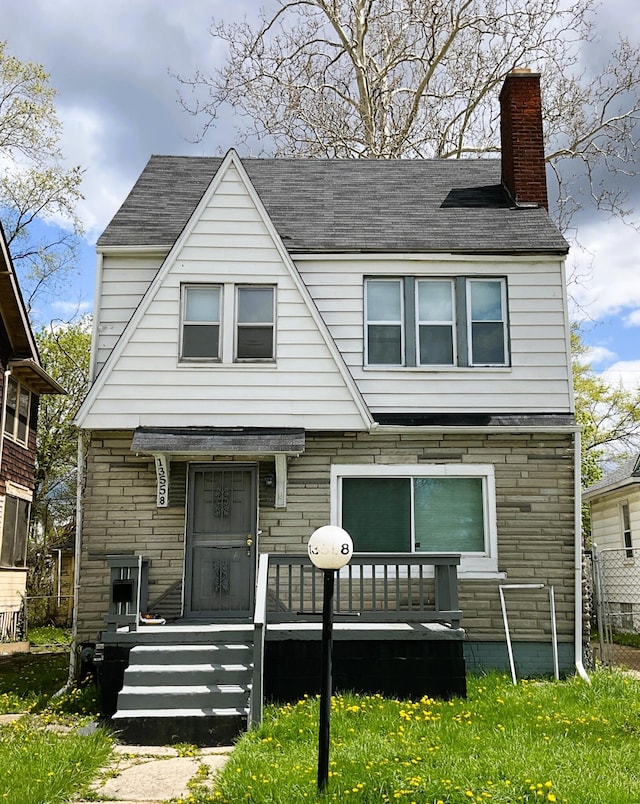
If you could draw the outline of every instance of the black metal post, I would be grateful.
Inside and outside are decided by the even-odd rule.
[[[332,686],[332,635],[334,582],[335,574],[334,570],[323,570],[324,579],[323,588],[323,620],[321,666],[321,691],[319,720],[318,773],[317,784],[319,793],[324,790],[328,782],[329,762],[330,717]]]

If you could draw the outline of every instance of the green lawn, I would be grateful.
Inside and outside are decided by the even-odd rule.
[[[445,702],[428,699],[412,702],[393,701],[375,697],[341,696],[333,699],[331,730],[331,768],[328,788],[320,800],[375,804],[390,802],[437,804],[565,802],[569,804],[631,804],[640,800],[640,682],[619,674],[598,672],[590,687],[577,678],[561,682],[521,682],[515,688],[507,676],[470,677],[468,699]],[[316,800],[318,700],[306,699],[292,705],[267,708],[263,726],[242,738],[213,789],[204,781],[195,787],[190,802],[267,802],[291,804]]]
[[[23,654],[0,657],[0,714],[15,713],[29,713],[15,722],[0,725],[0,800],[20,804],[67,804],[73,795],[81,792],[106,764],[111,752],[112,740],[102,728],[89,735],[80,735],[77,730],[96,714],[97,706],[95,690],[91,687],[72,689],[57,697],[52,697],[64,684],[67,678],[69,661],[67,652],[50,654]]]
[[[438,804],[563,802],[567,804],[636,804],[640,799],[640,682],[621,674],[601,671],[592,676],[592,686],[573,678],[563,682],[523,681],[514,687],[506,675],[468,678],[469,698],[450,701],[394,701],[375,696],[340,696],[333,698],[331,730],[331,769],[327,791],[318,798],[316,789],[318,700],[309,697],[294,704],[267,707],[263,726],[242,737],[213,788],[203,768],[192,788],[189,804],[253,803],[294,804],[319,800],[363,804]],[[88,736],[78,735],[78,727],[96,713],[95,691],[90,687],[51,697],[67,678],[67,654],[34,654],[0,658],[0,712],[29,711],[29,715],[14,723],[0,726],[0,799],[18,804],[66,804],[90,782],[108,762],[112,740],[102,728]]]

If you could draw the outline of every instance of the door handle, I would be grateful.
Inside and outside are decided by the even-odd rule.
[[[246,539],[246,545],[249,547],[251,547],[253,543],[253,539],[252,534],[249,534]]]

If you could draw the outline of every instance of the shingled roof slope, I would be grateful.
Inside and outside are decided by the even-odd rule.
[[[543,209],[535,207],[514,208],[500,183],[500,160],[366,160],[264,159],[242,158],[242,163],[287,249],[293,253],[336,252],[535,253],[567,253],[568,245]],[[134,187],[98,241],[98,248],[110,246],[156,246],[173,244],[223,161],[214,157],[152,156]]]
[[[586,489],[584,495],[591,496],[595,492],[610,488],[615,488],[627,482],[632,482],[634,478],[638,478],[638,482],[640,482],[640,452],[624,461],[620,466],[610,472]]]

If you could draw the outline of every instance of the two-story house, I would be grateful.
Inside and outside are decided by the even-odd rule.
[[[371,556],[342,577],[340,608],[348,615],[337,627],[335,668],[342,686],[411,694],[464,692],[464,669],[509,666],[501,596],[508,610],[512,651],[520,674],[550,672],[555,635],[560,671],[571,671],[582,656],[579,523],[579,447],[572,395],[565,279],[567,244],[548,216],[539,76],[520,70],[508,76],[501,94],[502,159],[446,160],[247,159],[231,150],[224,158],[154,156],[98,242],[98,275],[92,359],[93,384],[77,416],[84,450],[77,638],[88,641],[103,631],[105,708],[112,711],[125,673],[117,708],[143,720],[169,703],[152,703],[154,651],[163,643],[199,638],[215,625],[260,624],[266,595],[265,691],[269,696],[297,695],[311,684],[317,658],[318,619],[308,615],[315,588],[296,561],[314,529],[329,523],[344,527],[353,537],[356,555]],[[182,684],[165,677],[158,685],[173,686],[174,715],[187,710]],[[139,626],[139,612],[153,614],[165,624]],[[259,578],[257,557],[267,554],[274,565]],[[555,591],[555,616],[550,607],[549,588]],[[423,630],[430,604],[436,612]]]
[[[14,648],[20,646],[26,638],[24,631],[24,609],[27,575],[27,543],[31,506],[33,500],[36,453],[36,433],[39,397],[43,394],[65,393],[64,389],[43,370],[4,234],[0,227],[0,643],[11,643]]]

